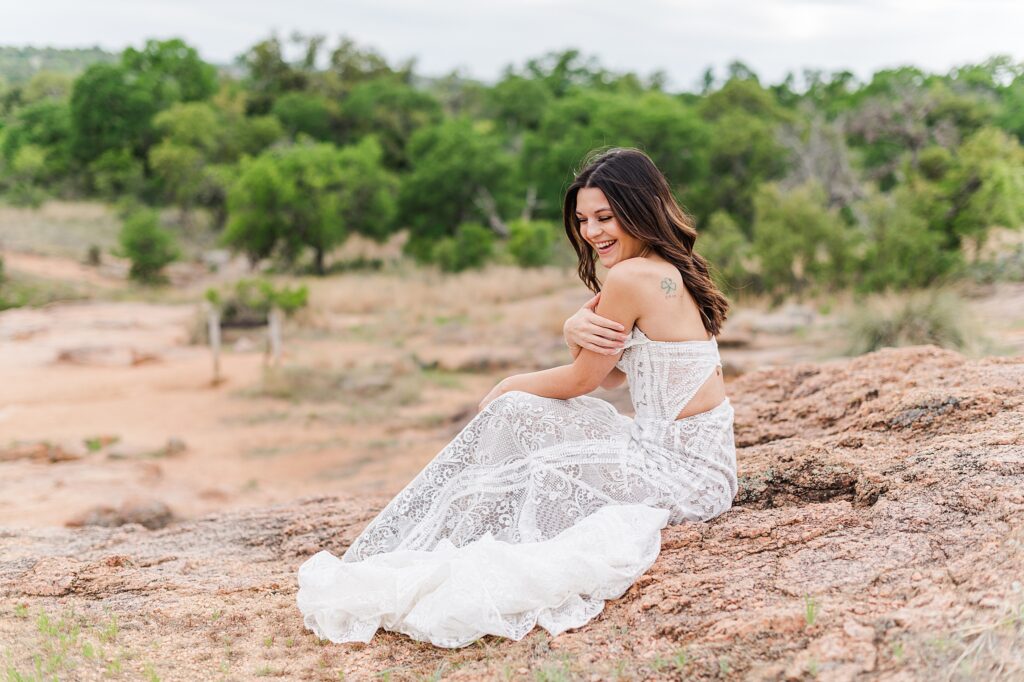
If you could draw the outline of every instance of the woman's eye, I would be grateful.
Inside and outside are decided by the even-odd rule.
[[[601,222],[605,222],[611,219],[611,217],[610,216],[607,216],[597,219]]]

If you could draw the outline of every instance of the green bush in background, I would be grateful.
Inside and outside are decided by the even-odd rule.
[[[440,239],[435,244],[432,254],[432,258],[444,272],[459,272],[473,268],[480,268],[493,256],[495,236],[491,230],[478,223],[464,223],[458,227],[454,236]]]
[[[157,213],[149,209],[139,209],[128,215],[119,234],[120,255],[131,260],[129,275],[132,279],[145,283],[158,283],[164,280],[162,273],[163,267],[180,258],[181,252],[173,234],[160,226]]]
[[[957,350],[965,350],[973,338],[963,301],[953,293],[945,290],[917,291],[907,295],[876,295],[866,300],[848,318],[849,355],[857,355],[888,347],[929,344]]]
[[[695,249],[709,261],[712,277],[717,285],[728,293],[735,293],[744,289],[751,284],[754,274],[749,267],[751,256],[751,244],[730,214],[720,210],[711,215],[706,229],[699,232]]]
[[[547,221],[531,221],[517,220],[508,224],[509,234],[507,245],[507,249],[517,264],[522,267],[538,267],[549,264],[552,260],[554,243],[559,236],[555,224]]]

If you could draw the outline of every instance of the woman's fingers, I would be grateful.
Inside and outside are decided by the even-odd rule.
[[[586,344],[581,347],[586,348],[591,351],[599,354],[608,355],[615,355],[622,351],[622,347],[616,348],[607,348],[593,344]]]
[[[586,339],[585,346],[596,352],[616,353],[623,349],[623,343],[619,341],[603,337],[596,334],[592,334]]]
[[[601,316],[595,312],[588,316],[588,321],[593,324],[620,332],[625,331],[624,325],[608,318]]]
[[[595,327],[591,333],[600,334],[612,339],[624,341],[629,336],[624,331],[624,327],[622,324],[610,319],[599,316],[596,313],[588,318],[587,322]]]

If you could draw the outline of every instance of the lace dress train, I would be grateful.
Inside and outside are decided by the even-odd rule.
[[[369,524],[340,558],[322,550],[300,566],[298,605],[310,630],[335,642],[369,641],[379,627],[445,647],[463,647],[487,633],[519,640],[538,624],[554,635],[586,623],[602,610],[605,600],[618,597],[650,567],[660,551],[660,530],[667,524],[711,519],[729,508],[736,491],[733,409],[727,399],[712,410],[679,420],[673,419],[720,363],[716,342],[652,342],[635,327],[617,366],[627,373],[636,418],[621,415],[610,403],[587,395],[562,401],[513,390],[490,402]]]

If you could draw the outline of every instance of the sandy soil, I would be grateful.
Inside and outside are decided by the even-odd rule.
[[[392,632],[378,632],[369,643],[330,644],[305,629],[295,606],[297,568],[320,548],[341,554],[387,500],[383,495],[320,496],[276,506],[218,513],[151,531],[133,523],[117,528],[0,528],[0,665],[10,679],[123,680],[398,680],[631,681],[665,680],[738,681],[1016,681],[1024,679],[1024,591],[1024,357],[972,359],[932,346],[885,350],[851,359],[749,372],[734,382],[739,489],[733,508],[707,523],[681,523],[662,530],[660,555],[652,567],[590,622],[553,638],[537,627],[517,642],[489,635],[460,650],[441,649]]]
[[[72,522],[96,507],[160,502],[180,520],[220,511],[286,502],[307,494],[396,494],[474,414],[478,399],[501,377],[569,360],[556,329],[590,295],[569,274],[520,298],[507,300],[496,285],[493,304],[473,308],[440,285],[423,293],[403,284],[373,300],[386,278],[377,277],[363,310],[353,305],[344,284],[324,283],[314,290],[315,311],[288,326],[284,373],[291,377],[279,391],[266,374],[262,329],[230,333],[222,362],[223,383],[212,386],[209,349],[189,341],[202,320],[198,305],[97,301],[0,312],[0,525],[45,526]],[[731,317],[720,344],[729,377],[755,369],[834,357],[842,352],[842,341],[828,321],[807,307],[790,306],[771,312],[738,309]],[[1024,353],[1024,323],[1005,313],[1015,305],[1024,311],[1024,285],[1005,285],[977,298],[975,310],[999,329],[1005,348]],[[124,284],[70,259],[7,252],[7,268],[106,287]],[[355,382],[305,395],[319,374]],[[596,393],[630,414],[627,388]]]

